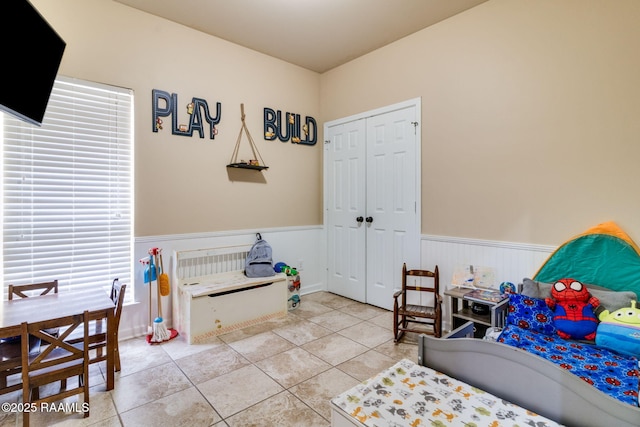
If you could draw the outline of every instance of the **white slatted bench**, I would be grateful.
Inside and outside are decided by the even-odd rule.
[[[288,308],[286,275],[282,272],[270,277],[258,278],[249,278],[244,275],[244,264],[250,245],[181,251],[174,251],[174,260],[173,277],[174,282],[173,313],[174,326],[191,344],[205,342],[208,338],[276,318],[286,316]]]

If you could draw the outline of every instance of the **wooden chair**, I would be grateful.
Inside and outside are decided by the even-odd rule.
[[[16,336],[14,331],[10,332],[6,330],[0,330],[0,395],[23,389],[19,375],[21,371],[22,363],[21,356],[22,352],[21,339],[21,335]],[[29,350],[30,354],[37,354],[40,350],[40,340],[33,336],[29,336]],[[17,381],[13,381],[13,385],[8,385],[8,377],[12,375],[16,375]]]
[[[402,267],[402,288],[394,294],[394,341],[398,342],[405,332],[424,333],[440,338],[442,325],[442,298],[439,293],[439,272],[437,264],[433,271],[421,270],[407,270],[406,263]],[[432,282],[432,285],[424,286],[427,281]]]
[[[10,284],[8,287],[8,299],[10,300],[17,299],[14,297],[25,298],[46,295],[50,293],[58,294],[58,280],[53,280],[53,281],[22,285],[14,285]],[[52,334],[56,334],[59,332],[54,328],[47,331]]]
[[[26,298],[30,296],[38,296],[45,295],[51,293],[58,293],[58,280],[54,280],[49,282],[44,282],[32,284],[22,285],[8,285],[8,299],[13,301],[14,297]]]
[[[115,371],[119,372],[121,368],[118,343],[118,332],[122,310],[126,288],[126,284],[120,284],[117,278],[112,283],[111,293],[110,296],[115,305],[114,313],[115,343],[114,353],[115,361]],[[94,336],[90,338],[91,343],[90,346],[91,349],[96,349],[96,356],[90,360],[93,363],[106,360],[107,356],[102,350],[106,350],[107,345],[106,330],[106,324],[103,324],[104,332],[100,333],[96,332]]]
[[[78,403],[78,409],[83,412],[85,418],[89,416],[88,351],[88,333],[89,311],[79,314],[56,319],[22,324],[22,379],[23,401],[25,405],[29,404],[52,403],[76,395],[83,395],[82,404]],[[58,388],[59,391],[41,397],[39,388],[58,381],[62,382],[74,377],[78,377],[78,386],[73,388],[63,387]],[[36,337],[42,341],[41,352],[34,355],[29,354],[28,342],[29,334]],[[83,330],[83,340],[82,345],[72,345],[64,340],[75,330]],[[50,328],[57,328],[62,332],[57,337],[45,332]],[[23,426],[29,426],[29,411],[23,411]]]
[[[108,355],[106,354],[107,342],[106,330],[107,331],[106,319],[101,318],[99,319],[90,319],[89,346],[89,359],[91,364],[107,360]],[[121,366],[118,345],[118,332],[121,315],[126,288],[126,284],[120,284],[117,278],[113,280],[110,296],[115,305],[114,311],[115,345],[114,353],[115,361],[115,372],[121,371]],[[81,338],[76,334],[67,340],[73,344],[81,342]]]
[[[7,385],[9,376],[20,373],[21,369],[21,336],[4,336],[0,335],[0,394],[3,394],[22,389],[22,384],[19,380],[10,386]],[[54,281],[23,285],[8,285],[8,299],[12,300],[16,298],[26,298],[30,296],[34,296],[45,295],[52,292],[57,294],[58,290],[58,280]],[[30,335],[29,340],[29,346],[30,352],[39,352],[40,342],[37,338]],[[53,329],[48,332],[55,334],[59,331]]]
[[[19,381],[8,387],[8,377],[11,375],[20,373],[22,364],[21,353],[21,338],[15,336],[15,331],[8,331],[0,329],[0,394],[4,394],[23,389],[21,381]]]

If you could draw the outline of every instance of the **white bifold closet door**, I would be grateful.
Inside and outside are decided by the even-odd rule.
[[[325,124],[325,224],[327,233],[328,291],[387,309],[393,308],[393,292],[400,287],[402,263],[406,261],[410,269],[420,265],[420,138],[418,124],[420,113],[420,104],[418,99]]]

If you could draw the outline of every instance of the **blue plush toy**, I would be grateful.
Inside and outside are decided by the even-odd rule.
[[[611,313],[607,310],[603,311],[599,316],[601,322],[598,326],[596,337],[596,344],[619,352],[628,355],[640,357],[640,309],[636,308],[636,301],[631,301],[631,307],[624,307]]]

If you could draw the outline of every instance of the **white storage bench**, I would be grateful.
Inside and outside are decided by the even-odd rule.
[[[174,326],[191,344],[203,342],[208,338],[276,318],[286,316],[288,309],[287,301],[288,295],[286,277],[282,272],[270,277],[258,278],[249,278],[244,275],[244,264],[250,245],[174,252],[174,261],[173,280],[175,284],[173,295],[173,316]]]

